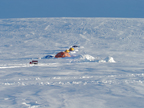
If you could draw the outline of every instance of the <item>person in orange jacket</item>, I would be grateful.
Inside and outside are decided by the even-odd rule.
[[[68,49],[63,52],[60,52],[55,55],[55,58],[62,58],[67,57],[71,57],[71,54],[70,56],[69,52],[74,50],[74,48],[70,48],[68,51]]]

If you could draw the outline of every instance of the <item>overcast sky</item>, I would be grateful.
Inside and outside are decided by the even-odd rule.
[[[144,18],[144,0],[0,0],[0,18],[25,18],[44,17],[114,17],[133,18]]]

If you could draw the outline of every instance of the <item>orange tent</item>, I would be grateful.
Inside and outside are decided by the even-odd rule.
[[[67,57],[71,57],[69,53],[65,52],[60,52],[56,54],[55,57],[56,58],[62,58]]]

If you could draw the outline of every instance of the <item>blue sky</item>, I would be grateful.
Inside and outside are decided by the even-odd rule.
[[[144,0],[0,0],[0,18],[24,18],[43,17],[114,17],[133,18],[144,18]]]

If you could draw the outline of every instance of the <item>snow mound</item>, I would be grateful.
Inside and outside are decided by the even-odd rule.
[[[81,55],[80,59],[86,61],[95,61],[95,58],[93,56],[89,55]]]
[[[103,60],[99,60],[99,63],[106,63],[104,62],[115,63],[116,62],[113,57],[107,57]]]
[[[99,60],[94,57],[90,55],[86,54],[87,55],[82,55],[74,57],[73,60],[69,61],[72,62],[92,62],[105,63],[116,63],[116,62],[113,57],[107,57],[104,59]]]

